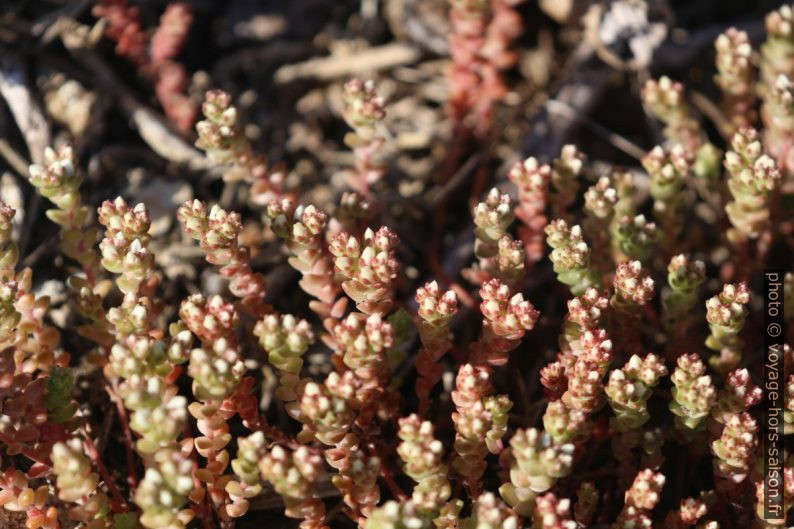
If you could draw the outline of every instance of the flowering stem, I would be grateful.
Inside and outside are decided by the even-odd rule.
[[[232,104],[232,97],[222,90],[211,90],[206,93],[202,109],[205,119],[196,123],[196,130],[198,134],[197,147],[206,151],[208,159],[220,164],[232,166],[224,172],[224,181],[228,184],[243,181],[250,183],[251,201],[256,204],[263,205],[284,195],[284,170],[270,168],[266,157],[255,153],[241,126],[237,109]]]
[[[322,320],[326,333],[331,333],[339,318],[344,314],[347,304],[347,298],[339,296],[341,292],[341,284],[335,275],[332,257],[325,242],[328,235],[328,215],[312,205],[298,206],[292,199],[273,200],[268,206],[266,214],[270,222],[270,229],[285,241],[285,245],[291,255],[289,262],[292,267],[301,273],[302,278],[299,284],[304,291],[316,299],[308,305]]]
[[[179,209],[177,215],[186,233],[200,242],[201,248],[207,252],[206,261],[212,264],[220,266],[220,275],[228,279],[230,291],[241,300],[242,306],[258,319],[270,311],[270,307],[264,302],[265,294],[265,280],[263,275],[252,271],[249,250],[239,244],[238,240],[242,227],[240,215],[234,212],[227,212],[215,204],[208,212],[206,204],[197,200],[185,202]]]
[[[730,123],[730,133],[741,127],[753,125],[757,117],[754,107],[755,101],[754,85],[756,80],[756,72],[752,60],[752,47],[747,33],[732,27],[721,34],[715,41],[716,55],[716,63],[718,74],[715,79],[723,93],[723,109]]]
[[[507,230],[514,218],[509,195],[501,194],[498,189],[494,188],[488,194],[485,200],[474,207],[472,216],[476,227],[474,231],[476,239],[474,249],[474,254],[478,261],[474,266],[463,271],[463,275],[471,282],[475,284],[481,284],[496,277],[511,287],[524,276],[525,254],[522,242],[514,240]]]
[[[640,310],[647,305],[655,293],[655,284],[639,261],[631,261],[621,264],[617,267],[613,281],[615,292],[610,300],[616,319],[616,329],[620,328],[621,348],[631,354],[636,354],[640,352],[642,346],[639,322],[641,318]]]
[[[344,140],[347,146],[352,149],[355,160],[354,169],[346,172],[348,184],[366,199],[370,197],[370,187],[382,178],[385,170],[380,161],[381,153],[385,140],[379,130],[385,117],[384,100],[377,95],[373,81],[363,81],[354,77],[344,85],[343,91],[344,107],[342,113],[346,122],[354,131],[346,135]]]
[[[443,356],[451,347],[449,323],[457,311],[457,299],[453,291],[441,292],[434,280],[418,290],[416,295],[416,299],[419,306],[419,314],[418,329],[423,346],[417,355],[416,362],[416,368],[419,375],[416,385],[416,389],[419,400],[420,416],[424,416],[427,410],[430,392],[442,375],[442,366],[438,363]]]

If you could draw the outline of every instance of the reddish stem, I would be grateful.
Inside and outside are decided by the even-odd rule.
[[[117,505],[110,504],[113,508],[114,512],[128,512],[130,507],[121,494],[110,474],[103,462],[94,442],[88,434],[84,431],[85,441],[85,445],[88,450],[90,456],[93,460],[100,475],[108,488],[110,493]]]
[[[133,491],[138,485],[138,480],[133,449],[133,436],[130,428],[128,415],[118,391],[118,381],[114,379],[111,382],[111,386],[105,386],[115,404],[124,435],[124,445],[128,471],[127,481],[128,485]]]
[[[404,492],[394,480],[391,471],[384,463],[381,467],[381,476],[388,487],[393,496],[397,498],[400,502],[408,500],[408,495]],[[382,456],[381,461],[386,461]]]
[[[34,452],[28,446],[22,445],[21,453],[26,457],[31,460],[44,465],[48,467],[52,466],[50,461],[41,458]],[[4,433],[0,432],[0,441],[8,445],[15,444],[15,441],[11,437]]]
[[[481,163],[476,171],[474,180],[471,189],[469,199],[469,209],[472,210],[480,200],[480,197],[483,193],[488,183],[489,177],[486,163]]]
[[[454,493],[452,497],[455,498],[459,498],[461,494],[462,488],[462,481],[461,479],[457,479],[455,483],[455,489]]]
[[[201,516],[200,516],[202,524],[203,529],[212,529],[211,523],[212,509],[210,494],[206,494],[203,499],[203,503],[200,507]]]

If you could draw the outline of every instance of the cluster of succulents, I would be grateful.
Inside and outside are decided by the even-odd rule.
[[[280,497],[286,514],[308,529],[355,525],[364,528],[531,529],[780,527],[786,520],[765,518],[762,465],[759,303],[762,263],[776,255],[794,256],[794,167],[789,149],[794,139],[794,16],[786,6],[770,15],[758,74],[747,34],[732,28],[717,38],[717,86],[723,91],[724,139],[712,142],[687,101],[685,86],[668,78],[648,81],[642,92],[646,109],[664,124],[665,143],[649,150],[636,174],[594,175],[582,151],[569,144],[547,164],[530,157],[511,166],[506,177],[518,190],[493,188],[472,209],[471,266],[412,283],[426,267],[406,259],[395,227],[377,225],[377,184],[385,174],[383,117],[388,105],[372,83],[356,79],[345,84],[343,118],[353,130],[345,137],[355,163],[345,174],[350,189],[332,215],[311,204],[245,139],[231,95],[214,89],[206,94],[196,145],[224,170],[224,181],[248,186],[271,240],[280,241],[306,306],[299,314],[282,313],[285,303],[268,295],[266,279],[244,241],[241,214],[191,199],[175,212],[187,240],[197,244],[207,265],[224,283],[215,291],[190,293],[169,311],[164,305],[167,283],[158,267],[147,205],[130,205],[121,197],[101,203],[95,216],[81,194],[82,171],[72,148],[47,149],[29,171],[29,182],[54,206],[46,216],[60,228],[60,253],[72,263],[71,302],[81,322],[68,342],[48,319],[49,299],[32,291],[32,271],[20,267],[12,207],[0,204],[0,507],[24,515],[29,529],[79,526],[88,529],[232,529],[266,490]],[[514,1],[452,1],[452,113],[457,126],[489,117],[508,57]],[[79,376],[102,385],[114,407],[119,453],[110,463],[97,445],[106,443],[76,382]],[[794,434],[794,354],[785,346],[784,419],[787,435]],[[784,509],[794,506],[794,459],[782,453]],[[699,210],[713,226],[713,234],[685,228]],[[785,278],[785,307],[794,307],[794,277]],[[644,179],[649,195],[634,194],[634,179]],[[686,495],[668,499],[673,481]],[[71,343],[85,344],[86,354],[66,350]]]
[[[101,18],[107,26],[106,35],[116,42],[116,53],[140,68],[140,72],[155,84],[155,93],[166,116],[179,130],[188,131],[194,125],[197,115],[196,103],[188,96],[189,77],[184,65],[174,59],[185,46],[193,19],[190,3],[177,1],[169,3],[160,18],[158,26],[149,39],[143,26],[140,8],[124,0],[98,0],[92,10],[94,15]]]

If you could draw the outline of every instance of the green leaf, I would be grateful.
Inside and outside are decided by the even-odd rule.
[[[74,379],[71,369],[55,366],[52,369],[46,382],[45,401],[48,412],[48,417],[51,422],[60,424],[68,422],[73,416],[77,408],[72,399],[71,395]]]
[[[412,317],[405,309],[398,309],[397,311],[388,317],[388,321],[392,326],[394,330],[394,346],[395,348],[406,342],[410,337],[414,326]]]
[[[136,513],[127,512],[129,513],[118,513],[114,515],[113,529],[137,529],[140,527]]]
[[[67,212],[57,209],[51,209],[46,211],[46,216],[53,222],[63,227],[67,226],[70,220]]]
[[[400,309],[388,317],[388,321],[392,326],[394,330],[394,336],[393,347],[387,351],[387,360],[390,368],[395,369],[397,365],[404,361],[407,355],[405,351],[400,349],[400,346],[405,343],[410,339],[414,326],[412,317],[405,309]]]

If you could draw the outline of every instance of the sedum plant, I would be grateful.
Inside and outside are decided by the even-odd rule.
[[[298,412],[297,400],[302,392],[304,381],[300,377],[303,365],[303,356],[315,340],[310,324],[305,320],[299,320],[291,315],[282,315],[268,314],[255,325],[253,332],[259,339],[260,344],[268,355],[268,361],[279,371],[279,386],[275,392],[276,396],[284,402],[289,413],[293,414]]]
[[[420,421],[417,415],[411,415],[399,421],[400,428],[398,434],[401,440],[397,452],[404,464],[404,472],[417,482],[412,495],[412,500],[419,510],[436,516],[434,523],[440,522],[439,518],[444,511],[459,510],[461,506],[459,501],[447,502],[451,495],[451,487],[447,474],[447,468],[443,463],[443,447],[441,442],[434,437],[433,426],[429,421]]]
[[[694,117],[686,98],[684,85],[666,76],[663,76],[657,80],[651,79],[646,82],[642,91],[643,104],[661,121],[666,125],[664,132],[665,137],[668,141],[681,144],[687,152],[694,153],[698,149],[702,140],[702,133],[700,125]]]
[[[508,173],[508,177],[518,189],[518,203],[514,209],[515,215],[523,224],[516,229],[524,245],[528,261],[533,264],[543,258],[543,230],[548,222],[545,211],[549,200],[549,187],[551,179],[551,167],[547,164],[541,164],[532,156],[521,162],[516,162]]]
[[[651,179],[650,193],[654,200],[654,213],[660,221],[663,227],[666,245],[670,246],[675,243],[685,222],[683,209],[685,198],[684,188],[693,164],[690,153],[680,144],[676,144],[667,151],[657,146],[646,155],[642,162]]]
[[[698,290],[706,278],[705,262],[698,260],[693,260],[685,254],[680,254],[671,258],[667,269],[667,279],[668,287],[662,291],[663,310],[662,315],[664,328],[667,335],[668,344],[667,351],[675,352],[675,347],[683,341],[687,334],[688,329],[697,321],[696,316],[691,313],[698,301]]]
[[[92,205],[84,187],[79,152],[67,146],[33,154],[29,183],[53,205],[46,213],[60,242],[52,278],[21,266],[32,259],[19,239],[14,209],[0,202],[0,523],[12,518],[29,529],[235,529],[270,523],[276,508],[301,528],[440,529],[665,529],[785,526],[790,520],[765,519],[761,466],[763,375],[760,268],[788,259],[794,250],[790,202],[794,34],[789,6],[768,15],[766,40],[756,55],[747,34],[731,28],[716,38],[715,82],[722,99],[709,107],[718,128],[702,124],[683,84],[665,77],[644,84],[643,106],[664,125],[661,141],[630,169],[602,168],[572,144],[550,161],[531,151],[505,171],[487,172],[495,106],[506,94],[502,72],[518,58],[508,50],[521,17],[514,1],[451,1],[450,148],[443,164],[460,178],[420,183],[464,215],[435,215],[427,241],[401,217],[425,214],[403,193],[402,172],[386,156],[388,106],[371,81],[351,80],[342,87],[342,118],[348,126],[347,190],[309,189],[299,176],[257,154],[231,94],[212,89],[205,97],[196,144],[224,174],[223,192],[201,180],[197,195],[172,212],[185,236],[159,229],[156,208],[117,198]],[[794,379],[791,348],[781,343],[782,435],[794,433]],[[477,147],[470,207],[453,202],[464,173],[459,158],[469,143]],[[164,241],[176,244],[199,272],[194,279],[173,271]],[[785,512],[794,504],[794,467],[789,453],[780,459]],[[780,278],[783,312],[791,308],[792,272]],[[49,299],[61,281],[71,295]],[[127,43],[143,54],[145,40]],[[459,223],[459,235],[444,231]]]
[[[727,214],[735,230],[727,235],[733,238],[757,238],[769,224],[770,210],[770,195],[778,185],[781,176],[773,159],[762,153],[762,147],[756,131],[750,127],[739,130],[731,139],[731,150],[727,151],[725,157],[725,166],[729,174],[728,186],[733,200],[724,207]]]
[[[576,199],[580,186],[578,179],[584,168],[586,157],[575,145],[570,144],[562,147],[559,157],[552,161],[551,182],[554,192],[550,197],[555,217],[565,219],[568,215],[568,209]]]
[[[441,292],[437,282],[432,281],[417,290],[415,299],[418,305],[418,313],[419,319],[417,326],[422,346],[416,356],[416,368],[419,376],[416,383],[416,390],[419,400],[420,414],[424,415],[429,404],[430,392],[441,377],[443,372],[443,366],[439,364],[439,360],[445,355],[452,346],[450,327],[451,321],[458,310],[458,302],[454,291]]]
[[[571,470],[573,462],[573,445],[569,444],[556,445],[548,434],[535,429],[517,430],[510,442],[510,455],[512,459],[510,466],[510,482],[503,484],[500,488],[500,493],[507,503],[521,515],[529,516],[535,508],[537,493],[548,491],[558,478],[566,476]]]
[[[342,113],[345,121],[354,131],[345,135],[345,144],[352,149],[355,160],[355,167],[346,173],[346,178],[349,185],[363,196],[370,196],[370,187],[383,177],[384,170],[380,158],[385,139],[379,127],[385,116],[385,101],[377,95],[373,81],[363,81],[355,77],[345,84],[343,90],[344,107]]]
[[[610,230],[615,224],[616,207],[618,200],[617,190],[613,186],[613,180],[606,176],[601,176],[597,182],[584,193],[584,213],[583,228],[587,236],[592,242],[591,261],[595,269],[602,273],[607,271],[612,265],[611,247],[614,234],[610,234]],[[626,214],[621,220],[630,218]],[[618,241],[618,236],[613,239]]]
[[[552,248],[550,258],[554,266],[554,270],[560,282],[569,286],[573,295],[581,295],[587,288],[596,285],[596,274],[590,267],[590,249],[583,238],[582,230],[579,225],[570,226],[562,219],[556,219],[546,226],[545,231],[547,235],[546,243]]]
[[[689,434],[705,428],[705,419],[709,414],[717,399],[716,390],[709,375],[705,374],[707,368],[696,353],[680,355],[677,360],[677,365],[671,377],[674,387],[672,391],[673,399],[670,404],[670,410],[676,415],[675,424],[683,433]]]
[[[719,35],[715,41],[716,55],[715,61],[717,73],[715,77],[715,82],[723,93],[722,107],[728,121],[731,131],[754,124],[757,118],[757,113],[754,108],[755,99],[754,88],[757,74],[752,58],[753,49],[747,33],[732,27]]]
[[[658,384],[660,378],[668,373],[661,359],[651,353],[643,359],[634,354],[623,368],[611,371],[608,383],[605,387],[605,392],[615,415],[611,422],[612,429],[617,432],[623,432],[640,427],[651,418],[647,410],[647,402],[654,386]]]
[[[709,361],[715,369],[724,373],[738,366],[740,361],[743,342],[739,335],[745,324],[748,312],[747,306],[751,295],[745,282],[737,284],[725,284],[721,293],[707,300],[706,305],[707,312],[706,317],[711,333],[706,340],[706,347],[720,353],[712,356]]]
[[[513,285],[523,277],[525,264],[525,255],[522,241],[515,241],[512,236],[507,233],[507,229],[514,219],[514,214],[509,195],[502,194],[495,188],[488,193],[485,201],[478,203],[473,212],[473,218],[476,226],[475,233],[476,238],[474,252],[479,261],[473,268],[465,271],[467,278],[475,284],[481,284],[492,278],[498,279],[509,285]]]

